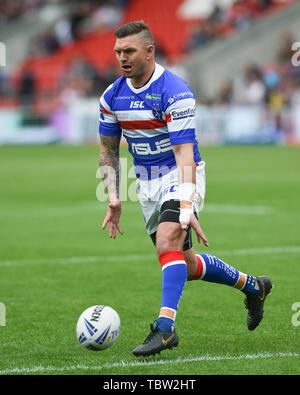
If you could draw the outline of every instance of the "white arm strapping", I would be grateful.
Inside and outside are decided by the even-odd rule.
[[[194,183],[180,183],[179,186],[178,193],[179,191],[179,197],[180,201],[186,201],[193,202],[194,200],[196,187]]]
[[[195,195],[195,193],[196,187],[194,183],[181,183],[183,184],[179,184],[179,197],[180,201],[187,201],[193,203]],[[180,212],[179,221],[181,224],[184,223],[188,226],[190,222],[190,218],[193,213],[193,204],[192,204],[190,208],[180,208]]]

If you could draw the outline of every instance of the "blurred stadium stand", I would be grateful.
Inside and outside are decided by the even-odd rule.
[[[194,90],[198,99],[197,112],[197,131],[202,143],[300,143],[300,67],[291,66],[292,43],[299,41],[300,3],[294,0],[121,0],[13,0],[0,0],[0,26],[1,40],[6,46],[7,59],[5,67],[0,67],[0,144],[61,142],[70,143],[97,143],[98,103],[100,94],[119,74],[113,51],[114,39],[113,32],[120,25],[129,21],[142,19],[148,23],[155,36],[157,48],[158,62],[186,79]]]

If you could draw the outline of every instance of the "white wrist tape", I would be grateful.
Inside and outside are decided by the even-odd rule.
[[[190,208],[180,208],[179,222],[182,224],[182,223],[186,223],[184,224],[189,225],[190,221],[190,218],[193,213],[193,209],[192,207]]]
[[[180,184],[179,185],[178,191],[179,195],[179,200],[181,201],[185,201],[194,202],[195,192],[196,187],[194,183],[182,183]]]

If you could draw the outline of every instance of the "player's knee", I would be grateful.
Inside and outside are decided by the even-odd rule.
[[[157,233],[156,242],[156,249],[158,256],[166,252],[171,251],[177,250],[181,251],[182,250],[183,242],[184,238],[183,237],[184,235],[180,227],[180,225],[176,227],[175,227],[173,223],[173,228],[167,228],[162,231],[158,231]]]
[[[162,238],[158,239],[156,243],[156,247],[157,255],[159,256],[164,253],[170,251],[176,250],[176,243],[173,242],[173,241],[166,237],[167,238]]]

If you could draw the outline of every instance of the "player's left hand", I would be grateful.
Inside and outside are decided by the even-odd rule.
[[[194,230],[196,234],[198,242],[201,243],[201,240],[205,246],[208,246],[208,241],[197,219],[193,213],[190,218],[190,222],[189,223],[190,225]]]
[[[180,215],[179,219],[182,229],[186,230],[189,224],[192,228],[193,228],[196,234],[198,242],[201,243],[201,239],[205,246],[208,246],[208,241],[197,219],[194,214],[193,215],[192,209],[181,209],[180,211]]]
[[[121,211],[121,203],[118,199],[117,201],[110,201],[108,209],[107,214],[103,222],[102,227],[103,231],[105,229],[108,224],[109,236],[111,238],[116,238],[117,231],[117,229],[120,234],[123,234],[119,221],[120,221]]]

